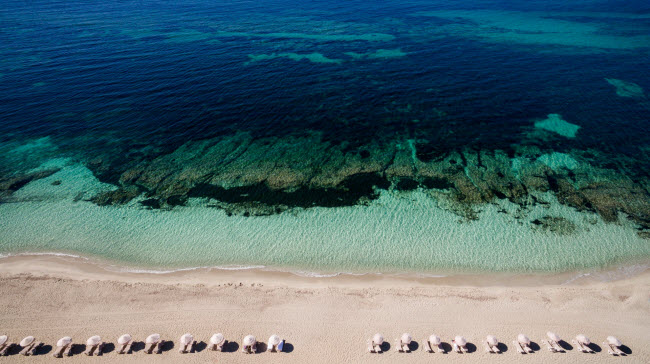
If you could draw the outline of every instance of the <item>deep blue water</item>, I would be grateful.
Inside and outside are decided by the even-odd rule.
[[[142,140],[155,139],[174,146],[183,141],[245,130],[264,135],[301,132],[305,129],[321,130],[332,140],[354,140],[360,144],[379,135],[405,131],[413,136],[441,140],[448,149],[469,143],[481,146],[497,143],[506,145],[519,139],[520,126],[534,118],[557,112],[567,119],[586,123],[580,142],[590,146],[601,143],[604,134],[610,143],[647,144],[647,108],[637,102],[612,96],[612,88],[602,80],[606,77],[630,80],[650,90],[648,49],[575,53],[553,46],[525,47],[509,44],[490,44],[453,35],[439,39],[421,32],[421,25],[446,21],[416,16],[415,12],[451,8],[473,8],[509,10],[549,10],[542,2],[438,2],[411,1],[380,4],[358,1],[319,1],[301,5],[288,1],[116,1],[39,1],[5,1],[0,12],[1,34],[0,132],[6,137],[44,135],[69,136],[117,131],[124,137]],[[395,35],[395,40],[382,42],[353,41],[345,42],[233,36],[170,43],[165,33],[189,29],[201,32],[230,31],[257,33],[290,32],[320,34],[334,32],[357,34],[371,31]],[[278,52],[320,52],[331,58],[345,58],[343,52],[400,48],[409,55],[396,59],[323,64],[281,58],[246,66],[248,55]],[[556,4],[552,10],[649,12],[647,3],[623,2],[573,2],[569,5]],[[409,115],[398,115],[390,109],[392,104],[413,106]],[[428,123],[431,108],[442,109],[448,116]],[[347,128],[330,128],[334,119],[350,120]],[[649,29],[649,18],[635,21],[642,31]],[[339,30],[320,26],[322,21],[339,26]],[[424,121],[414,125],[409,118]]]

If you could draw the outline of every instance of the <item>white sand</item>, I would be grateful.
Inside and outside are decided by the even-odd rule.
[[[7,334],[12,342],[30,334],[52,347],[60,337],[71,336],[79,345],[94,334],[114,344],[120,335],[128,332],[139,342],[153,332],[160,333],[163,339],[176,341],[187,331],[206,344],[214,332],[222,332],[227,339],[240,345],[245,334],[253,334],[260,340],[267,340],[270,335],[278,334],[290,344],[291,353],[247,355],[237,352],[228,353],[200,352],[185,355],[178,353],[178,345],[163,354],[148,356],[141,351],[121,356],[109,351],[101,360],[106,362],[233,363],[263,362],[284,363],[428,363],[436,360],[453,363],[531,363],[606,362],[650,363],[647,338],[650,333],[649,272],[622,280],[600,283],[589,277],[579,277],[568,284],[556,285],[567,277],[546,278],[535,283],[540,278],[495,276],[494,286],[484,286],[490,280],[466,277],[407,279],[376,276],[324,278],[302,278],[286,274],[254,271],[195,271],[170,274],[133,274],[108,272],[93,265],[62,257],[6,257],[0,264],[0,334]],[[590,355],[571,350],[564,354],[551,354],[545,349],[527,356],[517,354],[511,343],[518,333],[525,333],[539,345],[549,329],[567,340],[582,332],[600,346],[608,335],[616,336],[633,351],[626,358],[613,358],[604,351]],[[419,344],[434,332],[448,344],[455,335],[464,335],[479,350],[468,354],[426,354],[421,347],[409,355],[392,351],[379,355],[367,354],[365,342],[377,331],[391,343],[404,332],[409,332]],[[509,349],[501,355],[484,354],[482,341],[488,333],[496,335]],[[16,355],[1,359],[10,362],[52,362],[51,347],[46,347],[47,353],[29,358]],[[68,362],[94,362],[99,360],[81,354],[62,359]],[[471,287],[474,281],[482,286]]]

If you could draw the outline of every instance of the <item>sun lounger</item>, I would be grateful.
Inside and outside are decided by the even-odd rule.
[[[28,356],[29,355],[31,355],[32,356],[36,354],[36,350],[42,346],[44,344],[41,342],[36,342],[36,343],[32,345],[32,346],[29,350]]]
[[[622,345],[621,341],[617,339],[618,338],[612,336],[608,336],[607,338],[606,345],[608,347],[613,351],[613,355],[626,355],[620,348]]]
[[[501,350],[499,350],[499,340],[493,335],[489,335],[485,338],[485,342],[483,344],[484,348],[485,346],[485,351],[495,354],[501,354]]]
[[[550,341],[550,343],[554,350],[559,353],[563,353],[564,352],[564,348],[556,341]]]
[[[430,337],[424,340],[425,344],[425,350],[430,353],[436,353],[435,348],[437,348],[439,352],[444,353],[444,349],[442,345],[440,337],[434,334],[433,333]]]
[[[554,351],[552,352],[564,352],[565,350],[561,347],[562,346],[558,343],[563,340],[558,335],[554,333],[549,331],[547,334],[548,340],[548,344],[552,347]]]
[[[72,340],[70,337],[64,337],[60,339],[59,339],[56,345],[57,347],[53,354],[54,358],[62,358],[63,356],[64,351],[70,346],[71,346]]]
[[[440,337],[434,334],[433,334],[429,337],[428,342],[432,350],[432,352],[435,352],[435,348],[437,347],[439,353],[445,353],[445,350],[443,346],[442,347],[442,342]]]
[[[517,341],[518,341],[520,347],[527,353],[534,353],[533,349],[530,346],[531,341],[530,340],[527,336],[523,334],[519,334],[517,337]]]
[[[118,344],[117,351],[118,354],[122,354],[129,353],[130,351],[130,347],[133,341],[131,335],[127,334],[124,334],[118,338],[117,343]]]
[[[15,344],[13,343],[8,342],[8,336],[4,335],[0,336],[0,356],[6,356],[8,352]]]
[[[250,335],[248,335],[243,339],[242,352],[243,352],[247,354],[256,353],[257,351],[257,342],[254,336]]]
[[[382,346],[384,342],[384,336],[378,333],[374,335],[372,339],[372,343],[375,353],[382,353]]]
[[[209,350],[216,351],[223,351],[224,346],[226,342],[224,335],[220,333],[218,333],[213,335],[210,339],[210,344],[208,348]]]
[[[484,342],[486,350],[487,351],[491,353],[497,353],[497,354],[501,353],[500,349],[498,347],[498,339],[493,335],[488,335],[485,342]]]
[[[35,343],[35,340],[33,336],[26,336],[19,344],[22,349],[21,348],[20,354],[26,356],[30,355],[30,352]]]
[[[283,340],[277,335],[272,335],[269,339],[267,347],[267,351],[270,352],[281,352],[282,350],[284,340]]]
[[[192,335],[188,333],[186,333],[179,339],[180,345],[179,352],[183,354],[187,353],[191,353],[194,349],[195,342]]]
[[[132,353],[132,349],[133,341],[132,339],[127,345],[124,353],[127,354],[128,354]]]
[[[544,340],[541,340],[546,346],[549,352],[554,353],[556,352],[556,349],[551,345],[549,341],[542,339]]]
[[[521,346],[518,341],[515,340],[512,342],[514,346],[518,352],[518,353],[523,354],[525,353],[524,349]]]
[[[404,333],[400,338],[396,340],[396,351],[406,353],[410,353],[410,349],[409,344],[411,343],[412,339],[411,335],[407,333]]]
[[[456,344],[455,340],[452,340],[452,344],[453,350],[457,353],[462,353],[462,352],[459,345],[457,344]]]
[[[163,346],[166,342],[165,340],[160,340],[160,341],[155,348],[154,353],[157,354],[161,354]]]
[[[582,351],[588,353],[592,353],[594,352],[590,347],[591,342],[589,338],[582,334],[580,334],[576,336],[576,341],[582,349]]]
[[[484,342],[484,348],[486,352],[491,353],[492,353],[492,350],[487,342]]]
[[[158,334],[152,334],[147,337],[145,341],[145,347],[144,352],[147,354],[152,354],[155,350],[158,354],[159,352],[159,347],[162,343],[160,339],[160,335]]]
[[[428,338],[424,340],[425,345],[424,347],[425,351],[429,353],[433,353],[435,352],[431,343]]]
[[[66,356],[72,356],[72,350],[74,346],[74,345],[72,342],[71,344],[67,346],[67,347],[64,351],[63,355]]]
[[[463,336],[457,335],[452,342],[454,346],[454,350],[458,353],[467,353],[468,351],[467,345],[467,341]]]
[[[88,339],[86,343],[86,349],[84,353],[88,356],[92,356],[93,354],[98,356],[102,354],[101,353],[103,347],[103,343],[101,340],[100,336],[95,335],[89,338]]]
[[[384,338],[382,334],[376,333],[373,337],[372,339],[368,340],[368,349],[370,353],[381,353],[382,351],[381,347],[384,341]]]
[[[572,342],[573,346],[577,348],[579,352],[587,352],[586,349],[575,340],[572,340]]]
[[[4,335],[0,336],[0,351],[1,351],[6,347],[8,339],[8,336]]]

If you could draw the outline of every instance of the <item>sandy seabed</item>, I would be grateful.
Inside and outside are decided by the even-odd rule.
[[[287,273],[252,270],[242,271],[200,270],[161,274],[113,272],[93,264],[68,257],[38,256],[5,257],[0,263],[0,331],[15,342],[30,334],[46,344],[36,357],[24,357],[16,354],[0,359],[6,362],[52,362],[52,346],[62,336],[72,336],[74,343],[83,344],[91,335],[100,335],[104,341],[115,343],[120,334],[129,333],[141,341],[154,331],[172,342],[161,355],[146,355],[140,350],[128,355],[118,355],[110,344],[104,357],[87,357],[81,353],[61,360],[68,362],[108,362],[233,363],[256,362],[291,363],[420,363],[436,361],[459,363],[492,363],[611,362],[650,363],[647,338],[650,333],[650,271],[605,282],[587,276],[567,281],[567,276],[546,277],[518,276],[421,278],[377,275],[306,278]],[[541,341],[550,329],[568,341],[582,332],[600,347],[595,354],[583,354],[574,349],[563,353],[549,353]],[[437,333],[448,345],[456,334],[465,336],[475,351],[468,354],[428,354],[422,350],[422,343],[431,333]],[[251,333],[265,342],[271,334],[277,334],[286,340],[288,353],[246,355],[240,352],[242,338]],[[542,348],[534,354],[519,355],[511,344],[519,332],[526,334]],[[366,353],[366,341],[376,332],[382,333],[393,348],[382,355]],[[632,351],[627,357],[611,357],[602,343],[608,335],[616,336]],[[222,332],[231,343],[228,347],[232,352],[210,352],[204,347],[214,332]],[[484,353],[483,340],[487,334],[495,334],[508,348],[502,355]],[[394,352],[394,342],[404,331],[413,335],[415,349],[410,355]],[[194,335],[200,351],[189,354],[178,353],[178,340],[186,331]]]

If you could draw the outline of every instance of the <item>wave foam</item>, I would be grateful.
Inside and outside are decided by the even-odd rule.
[[[21,256],[50,256],[65,257],[79,259],[87,260],[89,259],[78,255],[66,253],[52,252],[23,252],[21,253],[0,253],[0,259]]]

